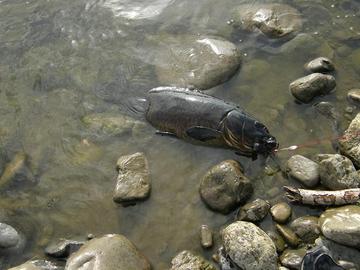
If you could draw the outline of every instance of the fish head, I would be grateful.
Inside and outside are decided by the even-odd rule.
[[[261,154],[266,156],[273,152],[274,150],[278,148],[278,144],[276,138],[270,134],[268,130],[265,125],[256,120],[250,116],[238,110],[234,110],[229,113],[226,117],[224,127],[225,138],[228,144],[232,147],[247,155],[254,155]]]

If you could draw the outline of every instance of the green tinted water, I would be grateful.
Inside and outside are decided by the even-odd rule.
[[[241,3],[275,2],[262,1],[168,0],[134,1],[127,0],[4,0],[0,1],[0,171],[19,153],[26,156],[24,172],[1,187],[0,204],[0,220],[11,224],[26,237],[26,245],[20,254],[0,257],[0,265],[5,268],[35,257],[42,258],[45,246],[53,239],[84,237],[88,234],[122,233],[132,240],[149,259],[155,269],[168,269],[171,257],[185,248],[202,253],[197,233],[201,224],[207,224],[215,230],[233,219],[233,215],[225,216],[209,211],[201,201],[198,192],[199,181],[208,169],[224,159],[233,158],[240,160],[246,169],[246,174],[254,180],[255,193],[253,198],[260,197],[274,202],[281,199],[281,186],[290,182],[279,173],[272,176],[265,176],[263,163],[236,156],[231,151],[190,145],[176,139],[154,135],[154,129],[146,123],[133,132],[106,132],[92,129],[82,120],[88,115],[99,113],[131,116],[143,122],[141,115],[134,108],[137,98],[143,98],[147,90],[160,85],[156,79],[153,54],[163,35],[202,34],[221,36],[234,42],[244,55],[242,67],[232,80],[209,91],[213,95],[235,102],[266,124],[282,146],[305,143],[336,136],[331,120],[317,113],[312,104],[321,101],[331,101],[338,110],[342,129],[347,126],[349,117],[345,117],[345,108],[350,105],[346,99],[347,91],[360,86],[360,4],[357,0],[320,1],[286,1],[301,12],[304,20],[302,34],[286,43],[234,32],[227,21],[231,19],[231,11]],[[115,166],[118,156],[144,151],[149,160],[153,187],[150,199],[133,207],[124,208],[113,203],[112,194],[115,184]],[[308,105],[298,105],[289,93],[288,86],[290,82],[304,75],[303,64],[317,56],[332,57],[337,67],[337,87],[335,93],[318,99]],[[330,141],[326,140],[319,144],[297,151],[310,157],[318,153],[334,152]],[[295,210],[295,216],[318,212],[312,209],[300,207]],[[291,154],[286,152],[278,155],[284,163]],[[261,226],[266,229],[271,228],[271,220],[266,220]]]

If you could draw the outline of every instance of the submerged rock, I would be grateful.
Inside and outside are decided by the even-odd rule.
[[[280,254],[284,251],[287,245],[285,241],[282,236],[281,236],[277,233],[273,231],[267,231],[268,236],[271,238],[275,245],[277,252]]]
[[[226,214],[235,209],[240,204],[246,201],[252,194],[253,190],[251,182],[243,174],[241,166],[236,160],[226,160],[211,168],[201,181],[199,190],[201,197],[207,206],[213,210]]]
[[[61,239],[51,244],[45,248],[45,254],[51,257],[60,258],[64,258],[69,256],[73,253],[77,251],[85,242],[81,241],[69,240],[65,239]]]
[[[135,154],[123,156],[118,159],[117,163],[117,167],[118,173],[117,182],[113,197],[113,201],[120,203],[125,203],[137,201],[146,199],[150,194],[151,187],[151,183],[148,162],[144,154],[142,153],[135,153]]]
[[[353,89],[349,91],[347,95],[349,99],[359,104],[360,102],[360,89]]]
[[[276,228],[279,233],[290,246],[295,248],[296,247],[301,243],[301,241],[297,236],[294,231],[290,228],[282,225],[276,224]]]
[[[270,237],[258,227],[251,222],[238,221],[231,224],[221,231],[221,235],[225,252],[233,262],[243,270],[273,270],[277,269],[277,257],[276,248]]]
[[[291,269],[295,269],[300,270],[302,261],[306,253],[306,249],[305,248],[301,248],[296,250],[290,249],[285,250],[281,256],[280,255],[280,260],[282,265],[287,267]]]
[[[318,220],[319,218],[315,216],[304,216],[298,218],[291,222],[290,227],[301,240],[306,243],[313,243],[317,239],[320,234],[320,228],[318,224]]]
[[[230,79],[240,67],[241,61],[240,53],[235,44],[218,37],[208,37],[188,36],[172,36],[156,37],[163,40],[159,50],[154,59],[157,73],[160,84],[188,88],[194,88],[204,90],[211,88],[224,82]]]
[[[200,232],[200,234],[201,244],[203,248],[209,248],[213,246],[213,234],[210,228],[206,225],[201,225]]]
[[[319,169],[321,184],[330,189],[335,190],[360,187],[360,172],[356,171],[356,170],[351,160],[344,156],[337,154],[327,154],[325,155],[317,155],[320,161],[319,165]]]
[[[43,260],[31,260],[33,261],[28,261],[16,267],[11,268],[8,270],[60,270],[61,268],[51,262]]]
[[[2,188],[9,184],[14,178],[17,174],[22,173],[22,171],[26,170],[26,164],[27,156],[23,151],[16,153],[12,160],[7,164],[6,165],[0,177],[0,188]]]
[[[284,202],[283,202],[275,204],[271,207],[270,212],[274,221],[280,223],[286,223],[290,217],[292,213],[292,209],[291,209],[290,205]]]
[[[13,227],[9,225],[4,223],[0,223],[0,250],[3,249],[13,248],[17,246],[21,241],[21,238],[19,234]]]
[[[131,242],[122,235],[113,234],[111,235],[106,235],[100,238],[94,238],[86,243],[75,253],[73,253],[66,263],[65,270],[127,270],[131,269],[138,270],[150,270],[151,268],[149,263],[145,257],[141,254]]]
[[[238,220],[254,222],[258,222],[264,219],[268,213],[270,209],[270,204],[268,201],[260,199],[256,199],[256,200],[246,204],[240,208],[237,214],[237,218]]]
[[[353,161],[354,165],[358,168],[360,168],[360,113],[358,113],[354,119],[352,121],[342,137],[338,140],[341,153],[348,157]]]
[[[95,113],[84,116],[82,119],[83,123],[89,128],[97,132],[100,132],[107,135],[114,136],[119,136],[127,133],[131,134],[132,132],[136,132],[136,130],[141,128],[146,125],[142,122],[138,121],[128,116],[112,113]]]
[[[171,262],[172,266],[171,266],[170,270],[216,270],[216,267],[211,264],[210,262],[199,256],[193,254],[189,251],[186,251],[186,250],[181,252],[173,258]]]
[[[294,155],[288,160],[287,165],[287,172],[289,176],[297,180],[303,184],[307,187],[314,187],[318,184],[320,179],[319,176],[319,165],[315,162],[303,156],[299,155]]]
[[[330,72],[335,70],[335,66],[334,65],[330,59],[325,57],[319,57],[311,61],[305,65],[305,69],[309,72],[314,73],[319,72],[321,73],[326,72]]]
[[[320,216],[319,223],[322,233],[326,237],[336,242],[344,245],[353,247],[360,248],[360,206],[350,205],[337,208],[327,210]]]
[[[320,73],[314,73],[307,76],[301,78],[294,81],[290,84],[289,89],[294,97],[300,101],[306,103],[310,102],[316,96],[328,94],[335,88],[336,84],[335,78],[333,76]]]
[[[244,30],[251,31],[258,29],[265,35],[270,38],[279,38],[301,30],[302,26],[302,21],[301,14],[294,8],[288,5],[282,4],[266,4],[254,3],[252,4],[247,4],[238,6],[233,13],[233,18],[235,22],[235,25]]]

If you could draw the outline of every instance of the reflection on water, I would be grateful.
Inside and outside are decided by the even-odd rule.
[[[26,154],[25,173],[0,188],[0,219],[16,227],[27,239],[21,254],[1,259],[2,269],[34,257],[44,257],[43,248],[53,239],[68,237],[84,237],[88,234],[122,233],[134,242],[152,262],[154,269],[168,269],[171,258],[184,248],[203,253],[198,238],[199,225],[206,224],[216,230],[234,218],[210,212],[199,199],[198,182],[211,166],[228,158],[238,159],[244,166],[255,187],[254,198],[260,197],[275,202],[281,198],[281,186],[289,183],[280,173],[270,176],[264,173],[262,160],[254,161],[234,155],[231,151],[190,145],[174,138],[156,136],[152,127],[146,123],[142,125],[126,124],[127,130],[111,129],[112,124],[104,129],[90,128],[84,119],[90,115],[119,115],[119,119],[111,120],[121,124],[124,118],[142,122],[142,100],[147,90],[159,85],[156,74],[158,61],[166,61],[165,57],[157,58],[168,39],[175,40],[188,35],[206,35],[223,37],[236,44],[243,56],[242,68],[229,82],[211,89],[209,93],[236,103],[265,123],[283,147],[334,136],[333,122],[319,113],[313,106],[296,104],[288,90],[288,83],[304,75],[303,65],[313,57],[324,56],[333,58],[337,69],[337,91],[316,101],[331,101],[339,114],[340,130],[348,124],[345,108],[349,105],[346,96],[348,89],[359,87],[360,43],[360,4],[357,0],[321,1],[280,1],[288,3],[302,14],[303,25],[299,34],[292,39],[271,40],[256,32],[243,31],[232,26],[233,12],[241,4],[271,3],[276,1],[158,0],[147,1],[117,0],[27,0],[1,0],[0,8],[0,172],[21,153]],[[148,157],[153,185],[150,199],[133,207],[124,208],[112,203],[116,158],[142,150]],[[325,140],[323,144],[301,149],[297,153],[311,156],[319,153],[334,152],[331,142]],[[313,209],[295,208],[295,216],[317,212]],[[282,152],[279,157],[284,163],[291,153]],[[260,225],[267,230],[273,225],[267,220]]]

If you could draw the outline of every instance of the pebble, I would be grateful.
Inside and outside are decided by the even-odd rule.
[[[63,268],[59,266],[58,266],[53,263],[49,261],[43,260],[30,260],[32,261],[28,261],[16,267],[14,267],[7,270],[62,270]]]
[[[294,81],[290,84],[289,89],[294,97],[303,103],[307,103],[311,101],[314,97],[322,95],[328,94],[335,88],[336,84],[335,78],[333,76],[320,73],[314,73],[307,76],[301,78]]]
[[[2,248],[4,249],[16,247],[21,240],[20,237],[19,233],[11,226],[7,224],[3,223],[0,223],[0,248]]]
[[[306,243],[314,243],[317,238],[319,237],[320,233],[320,228],[318,224],[318,222],[319,218],[315,216],[304,216],[296,219],[291,222],[290,226],[289,226],[302,241]]]
[[[215,266],[208,261],[201,257],[202,256],[195,255],[190,251],[184,250],[174,257],[171,262],[172,266],[171,266],[170,270],[216,270]]]
[[[353,89],[349,91],[347,95],[349,99],[355,102],[360,103],[360,89]]]
[[[282,225],[276,224],[276,228],[277,230],[284,239],[290,246],[295,248],[296,247],[301,243],[301,241],[294,232],[293,230],[288,227]]]
[[[319,173],[319,165],[315,162],[303,156],[299,155],[294,155],[288,160],[287,165],[287,172],[289,176],[295,179],[300,182],[307,187],[311,188],[317,186],[320,180]]]
[[[360,131],[360,113],[358,113],[354,119],[351,122],[347,130],[345,131],[343,136],[339,138],[338,143],[339,141],[339,144],[340,152],[344,155],[351,159],[354,164],[357,168],[360,168],[360,135],[359,137]]]
[[[213,234],[210,228],[206,225],[201,225],[200,230],[200,232],[201,244],[203,248],[209,248],[213,246]]]
[[[84,243],[83,241],[78,241],[72,240],[62,239],[58,241],[51,244],[45,248],[45,254],[52,257],[57,258],[64,258],[69,256],[73,253],[77,251]]]
[[[269,202],[265,200],[260,199],[256,199],[256,200],[246,204],[240,208],[237,214],[237,220],[240,220],[254,222],[258,222],[264,219],[268,213],[271,207]]]
[[[290,217],[292,213],[292,209],[291,209],[290,205],[284,202],[283,202],[275,204],[271,207],[270,212],[274,221],[282,224],[286,223]]]
[[[305,65],[305,68],[308,72],[313,73],[319,72],[321,73],[326,72],[330,72],[335,70],[335,67],[331,60],[325,57],[319,57],[311,61]]]
[[[284,251],[287,246],[286,242],[285,241],[282,236],[281,236],[277,233],[273,231],[268,231],[267,233],[268,235],[273,241],[276,247],[277,252],[280,254]]]
[[[280,260],[282,265],[291,269],[295,269],[300,270],[301,268],[302,261],[307,252],[305,248],[300,248],[302,249],[293,250],[295,249],[289,249],[285,250],[281,256],[280,255]]]

